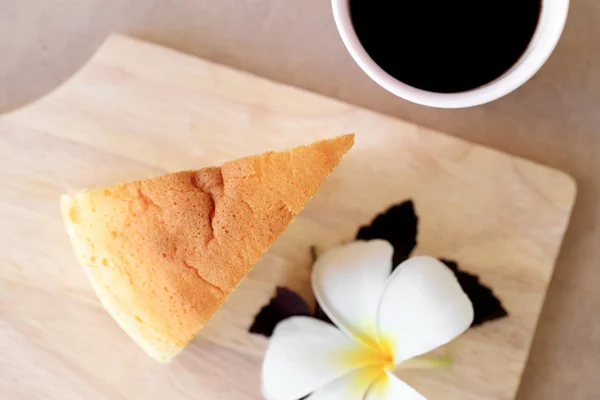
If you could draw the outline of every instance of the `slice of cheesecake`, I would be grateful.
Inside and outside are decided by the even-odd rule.
[[[346,135],[281,152],[271,152],[227,162],[221,166],[181,172],[116,186],[82,191],[61,196],[61,205],[65,223],[77,257],[86,272],[102,304],[125,331],[152,357],[161,361],[170,361],[180,352],[206,323],[275,240],[304,206],[354,143],[354,135]]]

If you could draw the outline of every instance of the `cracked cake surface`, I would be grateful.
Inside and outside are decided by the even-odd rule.
[[[227,162],[221,166],[181,172],[105,188],[86,190],[61,196],[61,206],[65,223],[77,257],[84,268],[102,304],[125,331],[152,357],[161,361],[169,361],[184,348],[236,288],[247,273],[318,189],[323,181],[354,143],[354,135],[346,135],[285,151],[266,153]]]

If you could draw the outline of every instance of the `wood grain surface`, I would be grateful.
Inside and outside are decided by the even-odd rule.
[[[391,204],[412,197],[420,219],[417,253],[456,259],[466,271],[479,274],[484,283],[492,286],[511,314],[510,318],[473,329],[449,346],[456,364],[448,371],[415,371],[403,377],[431,399],[514,399],[575,195],[574,181],[563,173],[378,114],[122,36],[110,37],[87,65],[63,86],[34,104],[0,118],[0,386],[0,399],[260,399],[260,366],[267,339],[246,333],[255,313],[270,299],[276,285],[289,285],[309,298],[310,245],[328,246],[353,237],[357,228]],[[162,365],[148,358],[102,309],[73,254],[60,217],[58,195],[71,189],[100,186],[220,163],[231,158],[297,145],[348,132],[355,132],[357,144],[324,186],[196,339],[172,364]]]

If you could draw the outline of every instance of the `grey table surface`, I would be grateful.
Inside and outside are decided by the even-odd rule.
[[[337,34],[328,0],[53,0],[0,0],[0,113],[17,108],[52,90],[76,71],[111,32],[123,32],[227,65],[353,103],[564,170],[573,176],[578,184],[578,198],[535,338],[532,352],[519,393],[519,399],[600,399],[600,289],[600,159],[597,153],[600,148],[600,0],[573,0],[564,34],[554,54],[536,76],[519,90],[491,104],[463,110],[440,110],[415,105],[395,97],[377,86],[353,62]]]

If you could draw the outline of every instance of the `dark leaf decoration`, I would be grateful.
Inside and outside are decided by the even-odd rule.
[[[275,296],[270,300],[269,304],[263,307],[256,316],[254,321],[249,330],[250,333],[261,334],[267,337],[271,336],[277,324],[287,318],[294,316],[310,316],[310,307],[303,298],[299,296],[296,292],[284,287],[277,287]]]
[[[377,215],[371,224],[361,227],[356,236],[356,240],[365,240],[382,239],[388,241],[393,247],[393,269],[408,258],[417,244],[418,220],[412,200],[408,200],[391,207],[383,213]],[[490,288],[481,283],[478,276],[461,270],[455,261],[440,259],[455,274],[459,283],[473,304],[474,310],[474,320],[471,326],[474,327],[508,316],[508,312]],[[271,300],[269,304],[261,309],[249,331],[255,333],[270,337],[276,325],[281,321],[287,318],[298,315],[311,316],[310,307],[295,291],[282,287],[277,287],[276,295]],[[317,301],[313,317],[328,323],[332,323]],[[314,263],[317,257],[315,246],[310,249]]]
[[[508,313],[491,289],[480,282],[478,276],[460,270],[459,266],[455,261],[440,259],[448,268],[452,270],[457,278],[459,283],[473,304],[474,312],[474,319],[471,327],[475,327],[487,322],[507,317]]]
[[[360,228],[356,236],[356,240],[365,240],[382,239],[387,241],[393,246],[394,250],[392,264],[394,269],[401,263],[407,259],[417,244],[417,232],[418,218],[416,214],[412,200],[407,200],[400,204],[392,206],[388,210],[381,214],[377,215],[370,225],[364,226]]]

